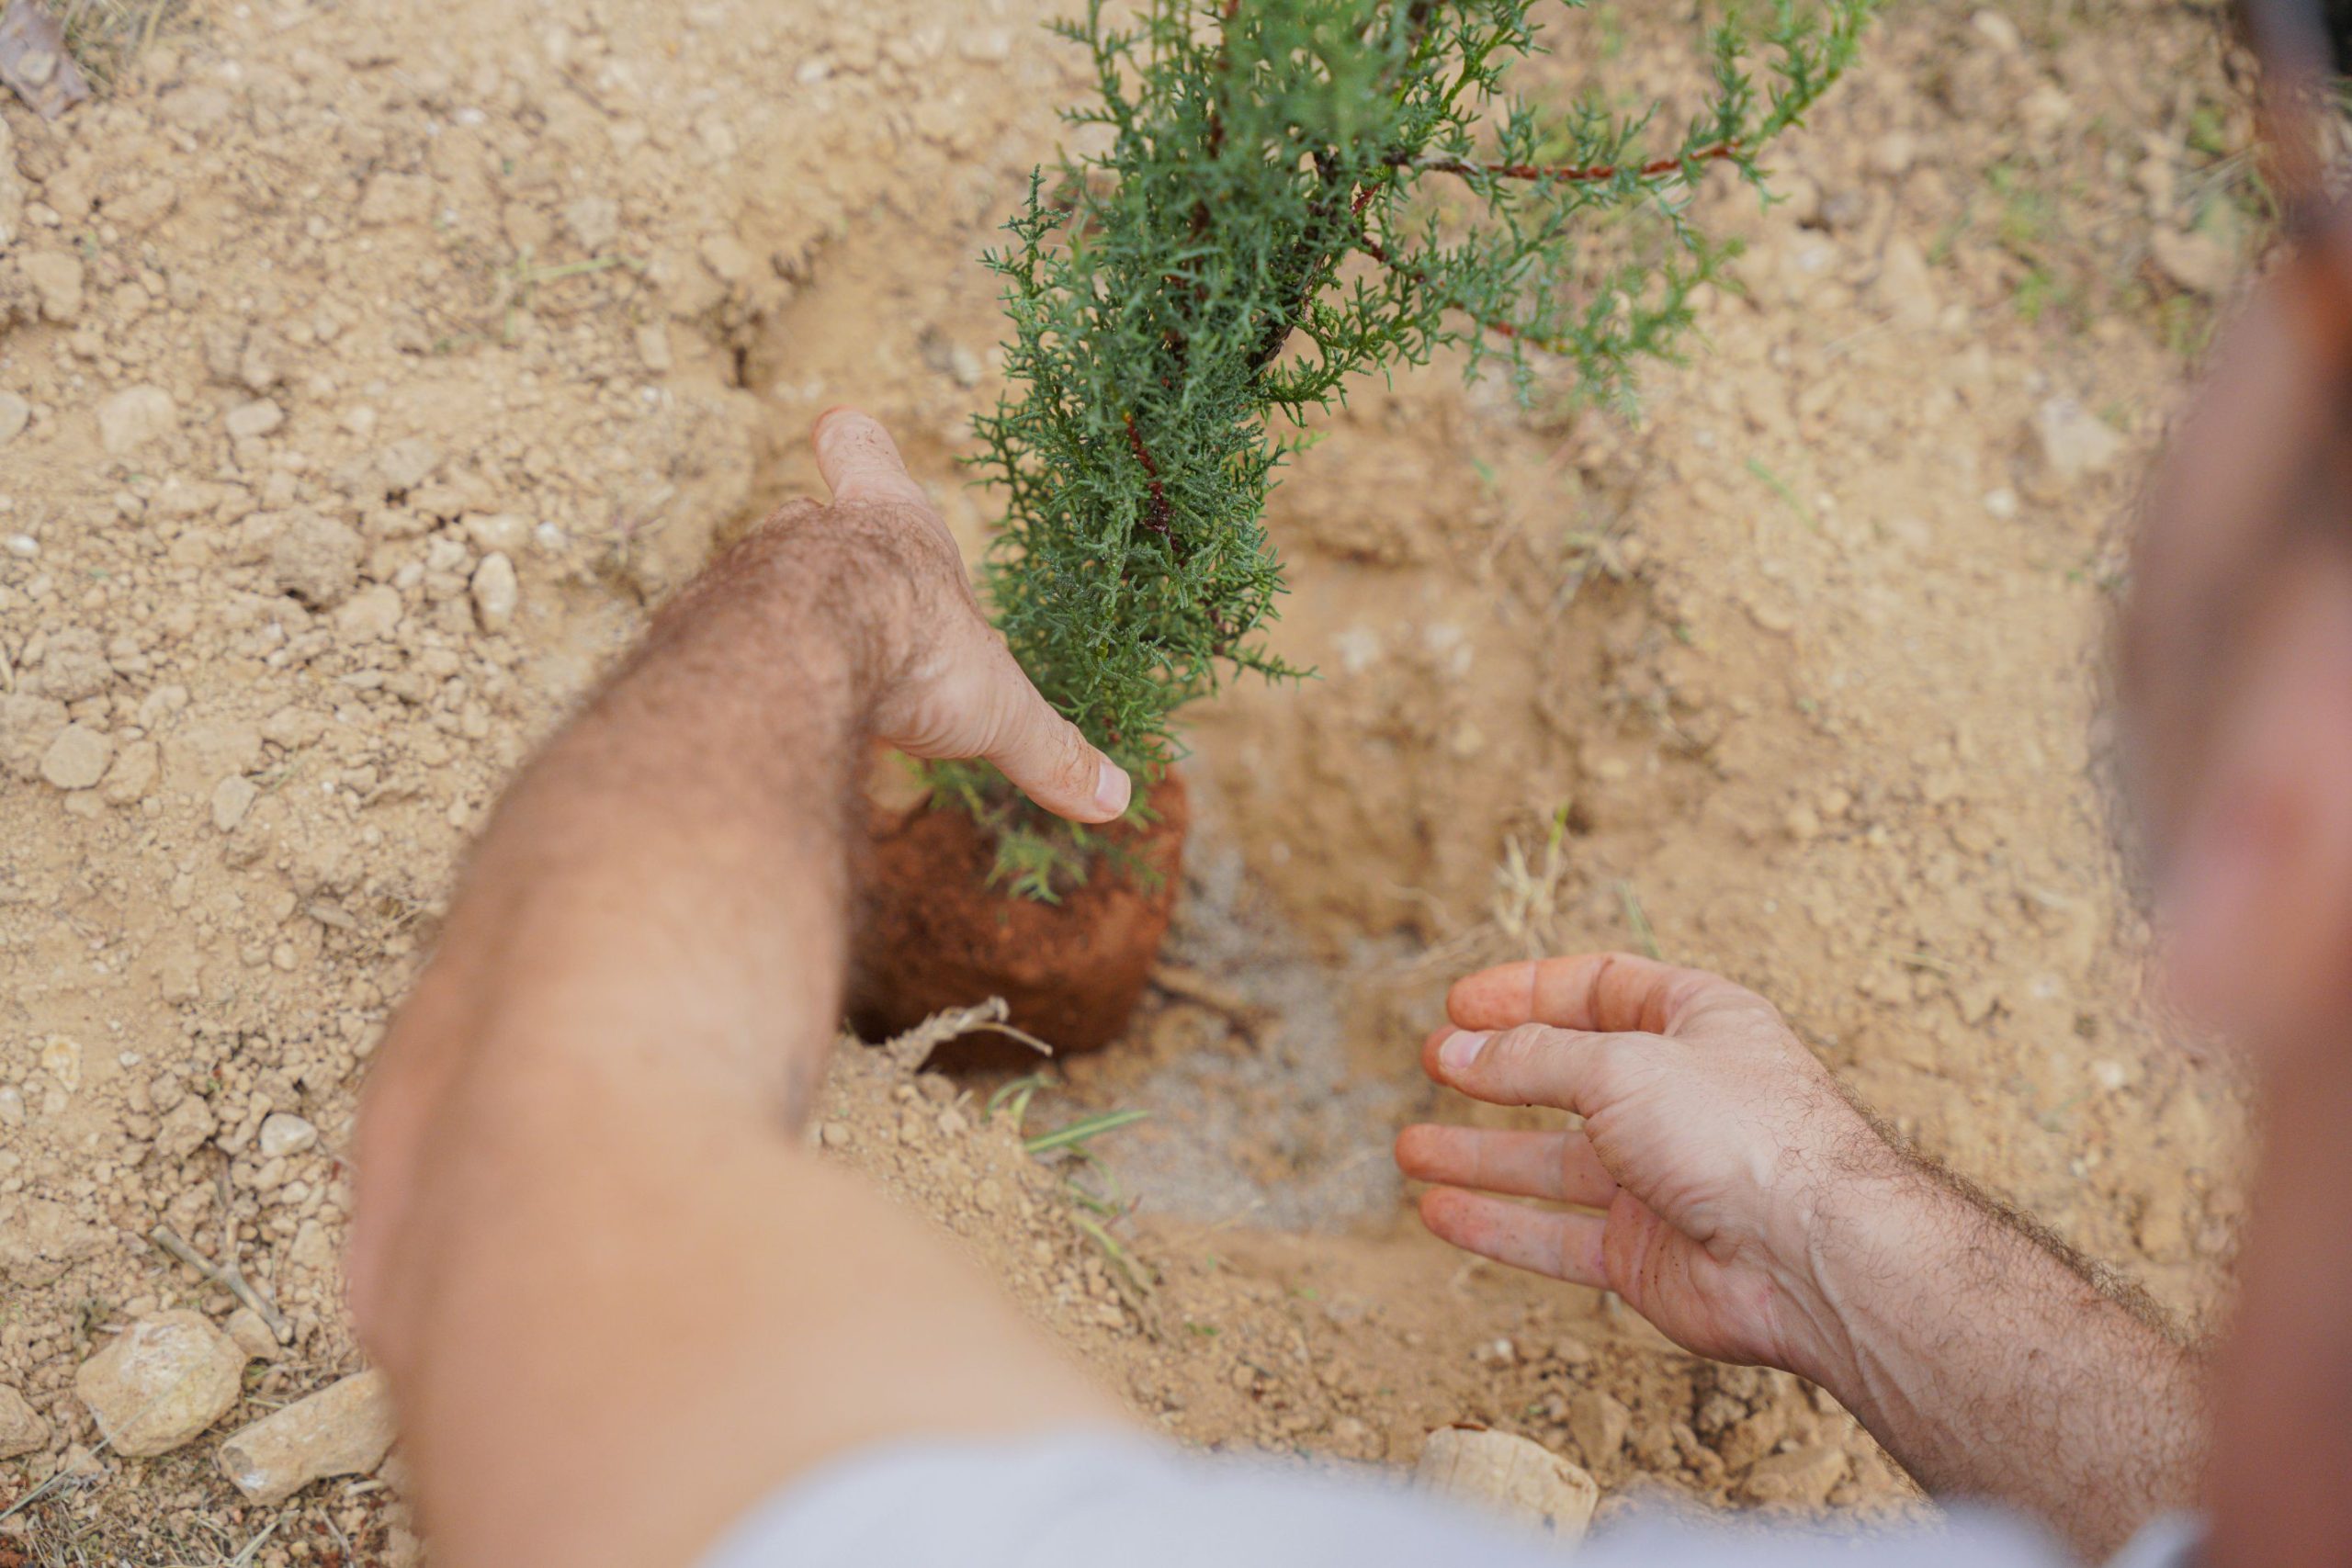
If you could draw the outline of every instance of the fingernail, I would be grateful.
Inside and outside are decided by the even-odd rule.
[[[1490,1037],[1487,1032],[1457,1031],[1439,1044],[1439,1063],[1450,1074],[1458,1074],[1472,1066]]]
[[[1099,763],[1098,780],[1094,798],[1095,807],[1109,817],[1124,815],[1131,797],[1132,784],[1127,773],[1104,758]]]

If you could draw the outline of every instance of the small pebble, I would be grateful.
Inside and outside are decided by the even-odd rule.
[[[316,1146],[319,1137],[317,1128],[306,1119],[291,1113],[278,1112],[266,1116],[259,1131],[259,1146],[265,1159],[297,1155]]]

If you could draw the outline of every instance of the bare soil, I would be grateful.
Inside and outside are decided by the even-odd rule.
[[[1028,1157],[991,1089],[847,1058],[820,1139],[967,1241],[1055,1332],[1182,1438],[1394,1466],[1453,1419],[1521,1430],[1591,1466],[1616,1507],[1650,1488],[1734,1506],[1906,1508],[1916,1494],[1841,1411],[1792,1379],[1679,1355],[1603,1299],[1464,1260],[1418,1234],[1385,1155],[1395,1124],[1441,1106],[1414,1067],[1445,978],[1488,955],[1624,944],[1722,968],[1780,1000],[1827,1061],[1914,1138],[2202,1323],[2217,1312],[2240,1217],[2244,1100],[2223,1070],[2167,1037],[2138,993],[2143,945],[2096,787],[2099,640],[2117,572],[2113,534],[2253,231],[2245,117],[2207,6],[2173,0],[2026,0],[1988,9],[1898,3],[1854,76],[1772,160],[1790,199],[1768,211],[1726,183],[1702,212],[1752,242],[1734,288],[1710,295],[1688,363],[1649,376],[1640,420],[1578,411],[1558,378],[1528,408],[1442,366],[1360,394],[1278,491],[1272,527],[1295,572],[1279,650],[1321,673],[1304,688],[1241,688],[1200,716],[1187,773],[1197,818],[1171,946],[1131,1033],[1027,1102],[1027,1134],[1110,1108],[1152,1114],[1091,1145],[1107,1168]],[[0,104],[0,1376],[48,1420],[49,1441],[1,1467],[1,1560],[406,1563],[416,1556],[398,1468],[248,1507],[214,1465],[220,1435],[361,1364],[339,1302],[351,1111],[371,1048],[434,935],[456,856],[506,777],[713,542],[817,481],[802,443],[824,405],[854,400],[888,421],[967,548],[984,540],[989,503],[953,467],[997,378],[992,282],[976,264],[1084,77],[1036,28],[1046,5],[498,4],[455,9],[212,1],[159,26],[96,101],[52,126]],[[152,1461],[107,1453],[71,1387],[75,1368],[128,1320],[177,1303],[225,1317],[234,1303],[144,1239],[160,1224],[243,1267],[296,1326],[214,1433]],[[1612,7],[1579,18],[1531,86],[1600,77],[1630,100],[1688,80],[1689,28],[1653,7]],[[274,1111],[314,1123],[316,1147],[266,1159],[257,1132]],[[1117,1193],[1118,1219],[1080,1206],[1069,1182]]]

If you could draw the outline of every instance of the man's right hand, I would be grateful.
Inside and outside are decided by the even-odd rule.
[[[1414,1126],[1399,1135],[1396,1158],[1407,1176],[1439,1183],[1421,1199],[1422,1217],[1436,1235],[1473,1252],[1589,1286],[1609,1288],[1685,1348],[1723,1360],[1770,1364],[1805,1376],[1833,1393],[1931,1494],[1994,1498],[2037,1513],[2088,1557],[2110,1552],[2142,1522],[2190,1498],[2200,1450],[2199,1362],[2143,1301],[2041,1230],[1944,1171],[1892,1145],[1761,998],[1716,976],[1623,954],[1507,964],[1461,980],[1447,999],[1453,1028],[1430,1036],[1423,1058],[1430,1077],[1483,1101],[1577,1111],[1583,1126],[1560,1132]],[[1568,1208],[1538,1209],[1510,1199],[1542,1198]]]
[[[1611,1289],[1677,1342],[1706,1357],[1812,1371],[1837,1358],[1840,1335],[1815,1267],[1815,1232],[1826,1205],[1871,1176],[1918,1178],[1840,1090],[1770,1003],[1713,975],[1621,953],[1513,964],[1463,978],[1448,995],[1452,1028],[1429,1038],[1423,1064],[1433,1079],[1492,1104],[1551,1106],[1580,1114],[1582,1129],[1555,1133],[1416,1124],[1398,1136],[1396,1157],[1406,1176],[1440,1184],[1421,1198],[1421,1215],[1435,1235],[1470,1251],[1577,1283]],[[1529,1207],[1509,1198],[1544,1199],[1600,1213]]]

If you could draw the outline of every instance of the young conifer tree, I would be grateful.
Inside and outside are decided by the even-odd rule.
[[[985,259],[1004,282],[1006,391],[975,423],[1006,512],[986,573],[986,595],[1012,650],[1049,699],[1143,783],[1156,779],[1176,754],[1173,716],[1238,671],[1298,676],[1261,641],[1284,584],[1262,517],[1278,466],[1352,380],[1461,348],[1471,374],[1498,358],[1523,389],[1546,359],[1566,363],[1586,400],[1623,402],[1636,361],[1667,352],[1690,320],[1689,298],[1732,254],[1687,220],[1694,186],[1718,163],[1761,185],[1758,154],[1812,106],[1851,60],[1873,0],[1767,0],[1708,32],[1712,78],[1700,108],[1675,130],[1659,127],[1660,106],[1614,112],[1600,93],[1544,111],[1511,95],[1506,73],[1538,48],[1532,0],[1140,0],[1118,25],[1092,0],[1082,19],[1057,28],[1092,56],[1094,95],[1065,116],[1106,145],[1035,174],[1009,246]],[[997,836],[999,874],[1024,894],[1049,898],[1084,874],[1102,840],[1035,815],[986,768],[957,765],[934,773],[940,800],[967,807]]]

